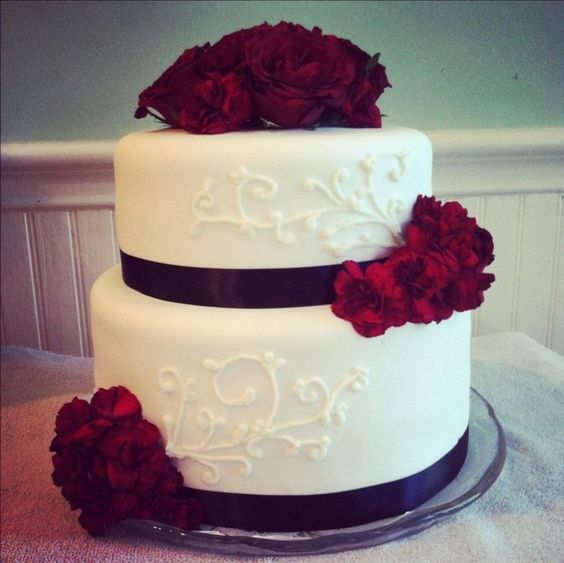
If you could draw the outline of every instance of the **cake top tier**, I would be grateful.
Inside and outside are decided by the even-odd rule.
[[[129,134],[118,143],[115,157],[117,230],[120,247],[129,255],[161,263],[196,267],[262,269],[337,264],[346,259],[369,260],[385,256],[401,242],[401,228],[411,217],[411,209],[418,195],[431,195],[431,144],[421,132],[404,128],[361,129],[324,128],[316,130],[269,130],[231,133],[227,135],[193,135],[174,129]]]

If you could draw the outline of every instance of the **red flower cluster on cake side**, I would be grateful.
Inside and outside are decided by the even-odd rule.
[[[309,30],[297,24],[282,22],[274,26],[266,23],[227,35],[213,45],[207,44],[188,49],[149,87],[141,93],[135,117],[143,118],[154,109],[169,126],[185,129],[191,133],[212,134],[260,127],[309,128],[326,125],[353,127],[381,127],[381,114],[375,103],[385,88],[390,86],[383,66],[378,63],[378,55],[372,57],[349,41],[332,35],[324,35],[318,27]]]
[[[157,427],[142,418],[141,405],[135,396],[123,386],[97,390],[90,402],[76,397],[60,409],[56,419],[55,436],[49,449],[55,452],[52,459],[54,468],[52,478],[73,510],[80,509],[79,523],[93,536],[100,536],[124,519],[131,518],[154,520],[187,529],[196,529],[203,519],[203,510],[199,502],[190,496],[189,491],[183,487],[183,479],[164,451]]]
[[[495,280],[494,274],[484,273],[484,268],[493,262],[493,242],[490,233],[477,225],[476,219],[468,217],[467,211],[457,202],[441,203],[433,197],[419,196],[414,206],[412,219],[405,231],[405,245],[398,248],[386,259],[372,263],[363,270],[355,261],[346,261],[335,279],[336,298],[332,305],[333,314],[352,323],[357,332],[366,337],[381,336],[388,328],[402,326],[408,322],[421,323],[439,322],[450,317],[455,310],[460,312],[477,308],[484,301],[483,293]]]

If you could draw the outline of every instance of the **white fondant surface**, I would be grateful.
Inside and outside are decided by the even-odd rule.
[[[147,297],[125,286],[118,265],[101,276],[92,290],[92,310],[97,386],[125,385],[139,397],[145,417],[158,425],[175,456],[187,484],[197,488],[256,494],[312,494],[349,490],[402,478],[430,466],[454,446],[468,424],[470,364],[470,313],[457,314],[440,324],[421,325],[409,324],[372,339],[360,337],[348,323],[332,315],[329,306],[255,310],[211,308],[177,304]]]
[[[215,268],[277,268],[340,263],[343,259],[368,260],[387,255],[389,247],[397,244],[400,227],[410,219],[411,209],[418,194],[430,195],[432,151],[429,140],[419,131],[394,127],[381,129],[345,129],[323,128],[313,131],[272,130],[211,135],[193,135],[177,130],[132,133],[118,143],[115,159],[117,235],[121,247],[127,254],[162,263]]]

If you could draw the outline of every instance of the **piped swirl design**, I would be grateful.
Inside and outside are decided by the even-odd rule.
[[[282,188],[277,181],[264,175],[255,173],[243,165],[232,172],[229,179],[233,187],[233,202],[218,200],[214,183],[210,177],[206,179],[201,190],[196,193],[192,201],[192,211],[196,219],[191,223],[190,234],[194,237],[200,235],[203,224],[227,224],[238,228],[239,232],[252,238],[260,231],[271,231],[278,242],[285,245],[295,245],[305,233],[318,233],[321,247],[336,258],[341,257],[349,249],[359,247],[394,247],[402,244],[401,227],[398,217],[405,208],[405,203],[400,197],[392,197],[383,202],[378,199],[374,176],[377,166],[385,166],[388,180],[400,183],[405,175],[408,152],[404,151],[397,154],[381,156],[367,155],[359,164],[364,179],[360,186],[347,185],[352,173],[346,167],[335,168],[328,183],[316,178],[308,178],[301,185],[301,192],[316,193],[318,201],[317,207],[309,207],[311,200],[306,203],[302,211],[286,212],[275,207],[276,197]]]
[[[365,388],[369,381],[367,368],[355,366],[331,388],[321,377],[296,377],[291,384],[292,393],[302,405],[312,406],[301,418],[284,419],[279,381],[280,377],[279,371],[286,366],[286,361],[271,352],[265,352],[262,356],[242,353],[221,361],[207,359],[203,361],[203,367],[209,374],[217,409],[232,414],[229,418],[215,413],[213,405],[198,406],[199,397],[196,387],[196,379],[191,375],[186,376],[173,367],[165,367],[159,372],[158,381],[160,389],[171,396],[177,407],[166,412],[162,418],[166,431],[166,450],[168,455],[179,458],[189,458],[206,467],[201,477],[204,483],[215,484],[220,481],[221,471],[234,464],[240,477],[248,477],[252,473],[254,461],[265,457],[264,443],[268,440],[279,441],[284,447],[282,456],[287,457],[303,454],[310,460],[319,462],[327,456],[332,440],[322,429],[345,424],[349,406],[342,396],[345,391],[358,392]],[[258,389],[250,385],[237,394],[225,392],[222,388],[222,380],[229,377],[229,372],[236,364],[249,363],[259,368],[259,372],[268,382],[269,396],[260,400],[260,405],[265,404],[265,412],[249,423],[244,420],[245,411],[244,407],[258,403]],[[182,434],[190,410],[195,416],[198,438],[188,439]],[[307,437],[300,437],[300,428],[320,426],[320,431],[309,432]]]

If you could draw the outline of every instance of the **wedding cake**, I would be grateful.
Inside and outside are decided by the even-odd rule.
[[[215,45],[188,50],[158,81],[140,95],[138,118],[155,109],[172,128],[129,134],[118,143],[115,154],[116,226],[122,262],[100,277],[91,292],[96,387],[125,387],[138,398],[144,418],[158,428],[166,452],[205,514],[204,523],[253,530],[309,530],[348,527],[413,510],[452,481],[464,463],[468,443],[471,310],[480,304],[493,276],[482,271],[493,260],[491,238],[457,203],[440,203],[431,196],[432,148],[425,134],[408,128],[382,127],[376,100],[388,83],[383,67],[349,42],[289,24],[264,25],[227,36]],[[301,44],[299,67],[269,65],[273,55],[291,58]],[[319,42],[329,51],[320,55]],[[332,55],[334,64],[323,66]]]

